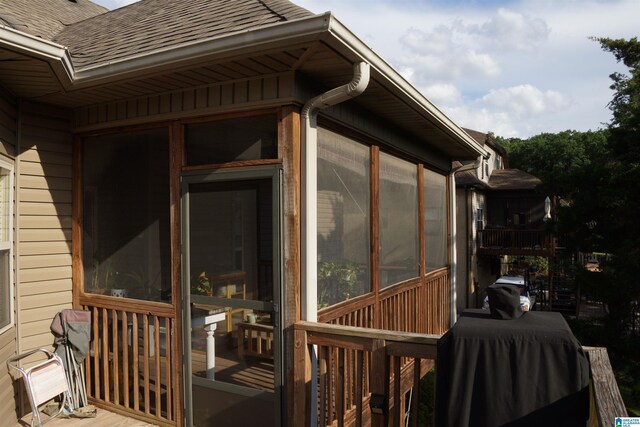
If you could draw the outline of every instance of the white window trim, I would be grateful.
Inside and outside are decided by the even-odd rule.
[[[0,328],[0,334],[1,334],[14,327],[15,320],[14,307],[15,302],[14,300],[15,296],[14,293],[15,289],[14,282],[14,262],[13,255],[15,218],[14,217],[14,165],[5,161],[0,158],[0,167],[9,171],[9,189],[8,193],[9,201],[8,200],[9,205],[8,216],[9,220],[8,229],[8,241],[0,241],[0,250],[8,250],[9,252],[9,307],[9,323],[5,326]]]

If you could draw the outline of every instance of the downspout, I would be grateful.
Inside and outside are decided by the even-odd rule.
[[[456,242],[457,236],[456,203],[456,192],[455,175],[456,173],[470,170],[477,169],[481,161],[482,157],[479,157],[475,162],[457,167],[452,169],[449,175],[450,189],[450,195],[451,239],[451,251],[450,255],[451,263],[451,281],[450,298],[451,302],[450,313],[450,327],[457,321],[457,294],[456,290],[457,282],[457,251]]]
[[[364,62],[354,63],[354,75],[352,81],[342,86],[337,87],[309,100],[302,109],[302,131],[301,138],[303,166],[302,198],[303,202],[302,229],[302,252],[301,279],[304,284],[301,288],[301,316],[303,320],[317,322],[317,115],[320,110],[353,98],[363,93],[369,84],[370,76],[370,65]],[[310,401],[314,403],[317,399],[317,390],[318,380],[316,375],[311,375],[311,392]],[[317,372],[317,349],[314,345],[310,355],[311,363],[311,372]],[[309,423],[310,427],[317,427],[317,417],[311,412]]]
[[[304,284],[301,289],[302,295],[302,320],[317,322],[317,115],[320,110],[356,97],[364,92],[370,81],[370,67],[368,63],[360,62],[354,65],[354,75],[352,81],[347,84],[337,87],[309,100],[302,109],[301,114],[303,123],[301,139],[303,162],[303,208],[302,231],[303,252],[302,257],[302,280]]]

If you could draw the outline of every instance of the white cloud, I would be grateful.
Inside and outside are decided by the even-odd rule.
[[[546,23],[543,19],[522,14],[508,9],[500,8],[497,12],[489,21],[484,23],[478,28],[471,27],[470,31],[479,34],[484,40],[485,45],[491,45],[503,48],[509,48],[529,52],[534,51],[537,44],[547,39],[550,30]]]
[[[437,81],[445,81],[465,76],[478,75],[491,77],[500,74],[500,66],[491,55],[477,51],[471,46],[454,41],[455,33],[452,29],[443,26],[429,33],[413,28],[409,30],[400,40],[410,51],[410,55],[402,55],[397,61],[402,68],[408,68],[413,70],[412,75],[416,83],[421,84]]]
[[[462,94],[453,84],[445,83],[443,84],[437,84],[424,88],[423,91],[427,98],[437,105],[442,105],[453,106],[461,104],[463,100]]]
[[[511,112],[516,117],[521,117],[536,116],[548,112],[556,112],[569,106],[570,102],[567,97],[556,91],[548,90],[544,92],[537,88],[529,84],[525,84],[512,87],[493,89],[479,100],[484,105]]]

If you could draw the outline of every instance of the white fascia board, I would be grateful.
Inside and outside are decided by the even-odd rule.
[[[434,121],[457,141],[484,157],[488,155],[487,151],[432,103],[425,96],[403,77],[390,65],[363,42],[335,17],[330,16],[329,33],[347,47],[364,61],[368,63],[389,83],[389,87],[397,93],[408,99]]]
[[[74,70],[70,55],[66,47],[50,41],[25,33],[0,24],[0,46],[17,53],[37,59],[44,60],[50,64],[62,84],[66,86],[72,82]]]

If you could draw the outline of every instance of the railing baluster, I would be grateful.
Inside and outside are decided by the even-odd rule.
[[[150,396],[149,361],[150,354],[149,343],[149,324],[148,315],[143,314],[143,359],[144,390],[144,409],[146,414],[150,414]]]
[[[108,311],[105,307],[102,310],[102,365],[104,378],[103,385],[103,400],[107,402],[109,401],[109,388],[110,384],[109,377],[109,343],[108,330]]]
[[[123,403],[126,409],[130,407],[129,397],[129,386],[130,388],[129,377],[130,370],[129,363],[129,339],[130,339],[128,327],[128,315],[126,311],[122,311],[122,320],[121,325],[122,329],[123,351],[123,361],[122,359],[123,367]]]
[[[132,317],[132,343],[133,365],[133,391],[134,411],[140,411],[139,392],[139,350],[138,319],[138,315],[134,314]]]
[[[167,410],[166,416],[168,420],[173,420],[173,400],[172,396],[173,382],[172,380],[173,376],[171,361],[172,347],[171,345],[173,336],[172,331],[172,322],[170,318],[165,318],[165,371],[166,369],[165,379],[167,383],[166,388],[166,404]]]
[[[113,348],[112,352],[113,356],[113,402],[117,404],[119,403],[120,396],[119,392],[120,374],[120,364],[119,355],[120,349],[118,329],[118,311],[111,309],[112,321],[112,336]]]
[[[363,395],[363,372],[364,368],[363,361],[363,351],[355,351],[355,362],[356,384],[354,396],[355,400],[356,411],[355,416],[355,427],[362,427],[362,414],[363,406],[362,401],[364,396]]]
[[[155,378],[155,414],[157,417],[161,417],[161,370],[160,337],[160,323],[157,315],[153,317],[154,323],[154,329],[155,349],[154,347],[156,373]]]
[[[418,427],[419,417],[419,402],[420,386],[421,362],[419,358],[413,358],[413,383],[411,397],[411,423],[413,427]]]

